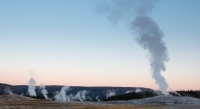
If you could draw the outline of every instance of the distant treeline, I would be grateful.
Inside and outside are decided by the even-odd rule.
[[[119,100],[126,100],[139,99],[151,97],[157,96],[159,95],[155,92],[151,91],[147,91],[145,92],[138,92],[140,93],[133,92],[125,94],[120,95],[112,96],[108,98],[104,98],[104,101],[108,101]],[[191,97],[198,98],[200,99],[200,90],[189,90],[187,91],[182,90],[176,91],[176,92],[182,96],[187,96]],[[170,92],[169,91],[170,95],[177,96],[178,96],[176,93]]]
[[[178,93],[182,96],[187,96],[191,97],[198,98],[200,99],[200,90],[186,90],[188,91],[182,90],[176,91]],[[172,93],[172,94],[170,93],[171,95],[175,95]]]
[[[101,100],[105,101],[120,100],[126,100],[139,99],[151,97],[158,96],[158,94],[154,91],[145,91],[141,92],[133,92],[125,94],[118,95],[109,97],[110,98],[102,98]],[[188,91],[183,90],[179,90],[175,92],[179,93],[178,94],[175,93],[174,92],[170,92],[169,91],[170,95],[177,96],[179,96],[177,95],[180,94],[182,96],[187,96],[191,97],[198,98],[200,99],[200,90],[186,90]],[[39,94],[35,97],[31,97],[34,98],[41,99],[45,99],[43,95],[41,93]],[[94,98],[96,97],[91,97],[91,95],[89,100],[87,97],[86,101],[98,101]],[[50,98],[53,100],[54,100],[53,98],[54,94],[53,93],[49,93],[48,96]],[[0,95],[6,94],[8,93],[5,93],[2,89],[0,92]],[[25,95],[23,95],[29,97],[31,96]]]
[[[157,94],[155,92],[151,91],[146,91],[144,92],[133,92],[121,95],[112,96],[108,98],[105,98],[104,101],[121,100],[126,100],[139,99],[151,97],[157,96]]]

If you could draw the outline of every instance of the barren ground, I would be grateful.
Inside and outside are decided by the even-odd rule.
[[[165,97],[157,97],[140,100],[133,100],[125,102],[126,101],[106,102],[60,102],[45,100],[41,100],[24,97],[16,95],[1,95],[0,98],[0,109],[200,109],[200,104],[199,99],[187,98],[188,97],[183,98]]]

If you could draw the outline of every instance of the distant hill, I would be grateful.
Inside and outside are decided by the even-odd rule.
[[[138,87],[92,87],[76,86],[70,86],[70,90],[66,93],[69,94],[76,94],[78,91],[85,90],[89,92],[89,93],[85,95],[88,96],[92,98],[94,98],[98,96],[100,98],[105,98],[108,91],[110,90],[115,91],[116,95],[120,95],[124,94],[128,91],[132,91],[137,89]],[[6,88],[10,88],[10,90],[14,93],[19,95],[24,94],[22,95],[27,95],[28,86],[26,85],[14,85],[4,84],[0,83],[0,93],[4,94],[4,89]],[[50,86],[46,86],[46,88],[49,94],[47,95],[51,97],[55,94],[56,91],[60,91],[63,86],[57,85],[48,85]],[[152,89],[146,88],[141,88],[140,86],[139,90],[140,89],[143,91],[141,92],[149,91],[153,91]],[[39,87],[38,85],[36,89],[37,94],[41,94]]]

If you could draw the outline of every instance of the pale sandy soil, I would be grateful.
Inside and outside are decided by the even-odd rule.
[[[60,102],[45,100],[41,100],[24,97],[16,95],[2,95],[4,96],[0,96],[0,109],[200,109],[200,104],[169,104],[164,104],[154,103],[157,101],[156,98],[150,99],[144,99],[143,101],[147,102],[148,101],[153,101],[153,103],[146,103],[138,104],[134,104],[133,101],[123,102]],[[184,102],[188,102],[187,100],[191,101],[196,99],[189,100],[189,99],[185,98],[184,97]],[[169,102],[169,99],[171,100],[171,98],[166,98]],[[176,100],[178,99],[176,98],[172,98]],[[159,99],[163,99],[163,98],[159,98],[158,96]]]

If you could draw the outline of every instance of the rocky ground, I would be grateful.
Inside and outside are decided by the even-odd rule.
[[[148,98],[142,99],[133,100],[125,101],[112,101],[107,103],[112,104],[123,104],[140,105],[157,105],[166,107],[169,106],[168,108],[177,109],[200,109],[200,99],[189,97],[172,96],[157,96],[155,97]]]
[[[34,99],[26,97],[15,95],[1,95],[0,98],[0,109],[200,109],[200,99],[197,99],[189,97],[183,97],[163,96],[159,96],[150,98],[134,100],[126,101],[121,101],[101,102],[62,102],[46,100],[42,100]]]
[[[191,97],[184,97],[178,96],[174,96],[168,95],[170,96],[158,96],[149,98],[141,99],[132,100],[126,101],[113,101],[109,103],[114,103],[112,104],[117,103],[132,104],[155,104],[170,105],[200,105],[200,99],[195,98]]]

